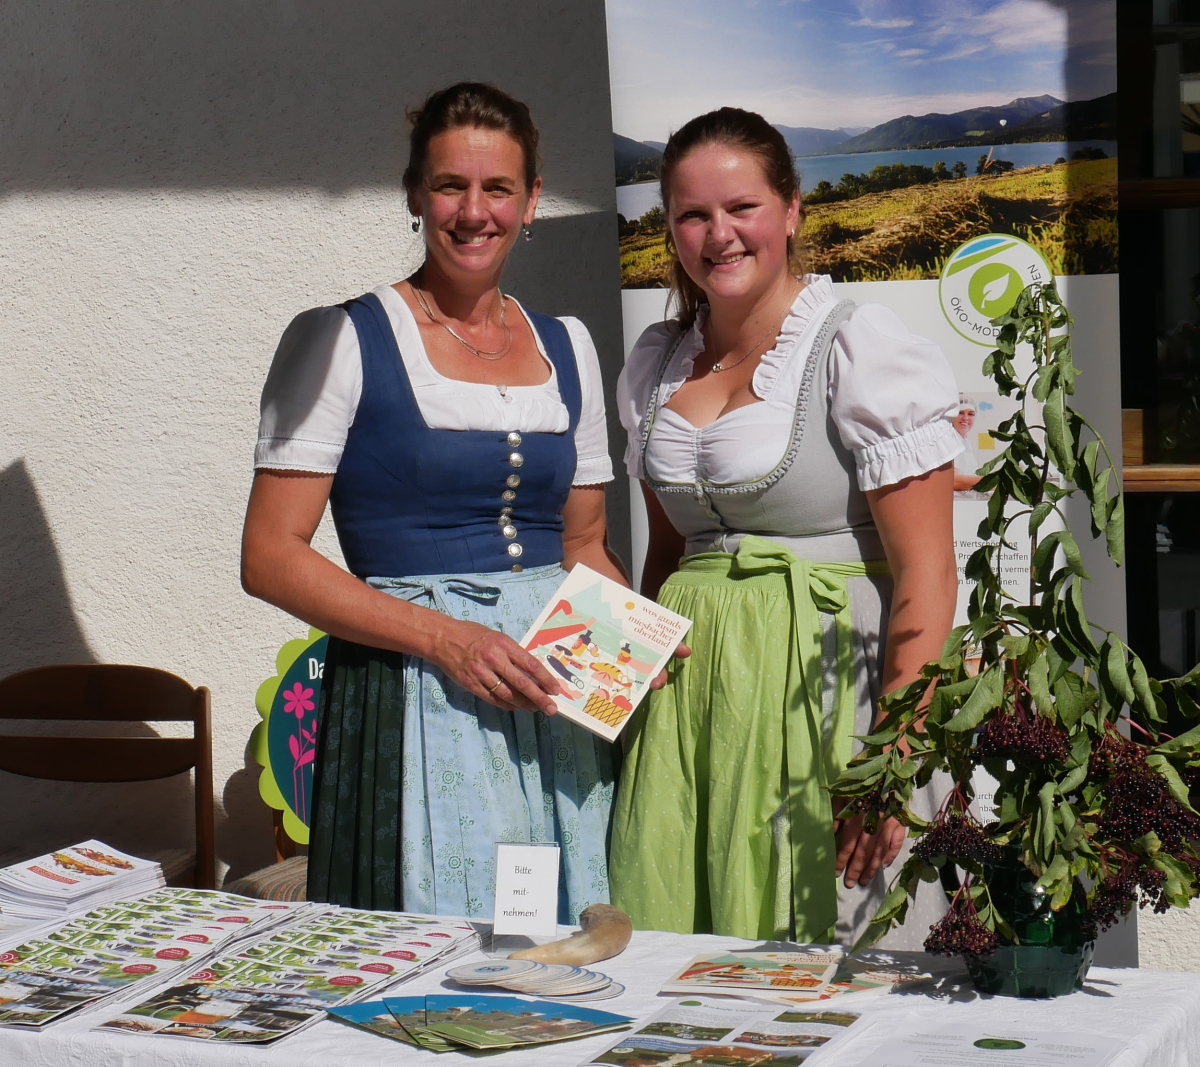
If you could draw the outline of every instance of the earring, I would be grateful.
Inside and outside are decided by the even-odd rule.
[[[794,230],[790,229],[789,229],[786,235],[790,238],[794,236]]]
[[[522,229],[525,241],[528,242],[533,240],[533,232],[530,226],[523,226]]]
[[[421,222],[421,217],[418,216],[413,219],[411,226],[412,232],[415,234],[420,232]]]

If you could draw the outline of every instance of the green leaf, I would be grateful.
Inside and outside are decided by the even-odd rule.
[[[886,766],[889,758],[889,753],[883,753],[860,763],[853,762],[843,771],[839,781],[864,779],[883,770]]]
[[[1152,750],[1153,754],[1171,755],[1196,749],[1200,744],[1200,726],[1196,726],[1172,739],[1158,745]]]
[[[1055,716],[1055,708],[1049,685],[1049,663],[1046,655],[1038,655],[1030,666],[1028,674],[1028,682],[1031,694],[1039,711],[1053,720]]]
[[[946,729],[953,732],[961,732],[974,729],[982,720],[986,714],[1000,704],[1003,690],[1003,681],[999,664],[994,664],[983,673],[958,714],[946,724]]]
[[[1108,552],[1109,556],[1119,565],[1123,563],[1124,544],[1125,540],[1124,529],[1124,498],[1121,493],[1114,498],[1116,502],[1105,528],[1105,534]]]
[[[1110,636],[1102,646],[1100,658],[1101,677],[1118,699],[1113,701],[1117,705],[1120,701],[1132,705],[1137,697],[1127,671],[1123,647],[1120,643]]]
[[[1056,837],[1054,814],[1054,801],[1057,794],[1057,783],[1048,780],[1041,788],[1038,795],[1041,808],[1040,842],[1039,842],[1043,856],[1050,856]]]
[[[1068,570],[1086,580],[1091,580],[1083,564],[1080,550],[1077,543],[1069,530],[1061,530],[1059,534],[1059,544],[1063,551],[1066,561]]]
[[[1064,392],[1061,387],[1057,387],[1049,393],[1043,406],[1043,421],[1046,428],[1046,439],[1054,464],[1067,480],[1074,480],[1075,470],[1074,450],[1069,442]]]
[[[1091,499],[1091,519],[1093,536],[1098,537],[1106,530],[1109,518],[1109,504],[1108,485],[1111,474],[1111,469],[1104,469],[1097,478],[1089,495]]]
[[[970,628],[970,623],[953,628],[942,647],[941,654],[941,658],[945,659],[953,655],[959,651],[963,637]]]
[[[1193,811],[1190,801],[1189,790],[1182,780],[1173,764],[1163,755],[1151,754],[1146,757],[1146,763],[1157,771],[1166,781],[1172,795],[1179,804],[1189,811]]]
[[[1064,603],[1064,613],[1071,630],[1071,636],[1084,654],[1093,656],[1097,655],[1098,650],[1091,637],[1084,609],[1082,587],[1080,581],[1073,581]]]
[[[1087,762],[1083,762],[1082,764],[1072,769],[1064,779],[1059,783],[1058,790],[1064,796],[1078,788],[1087,777],[1088,767]]]
[[[1054,505],[1053,501],[1047,500],[1043,500],[1034,507],[1029,519],[1029,532],[1031,536],[1037,533],[1038,530],[1047,517],[1054,511]]]

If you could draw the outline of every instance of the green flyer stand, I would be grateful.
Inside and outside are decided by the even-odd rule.
[[[252,733],[250,745],[252,755],[263,768],[259,781],[259,793],[268,806],[281,812],[283,830],[292,841],[307,845],[309,841],[309,820],[317,730],[316,710],[320,693],[328,635],[312,627],[307,638],[288,641],[276,656],[276,675],[263,682],[256,693],[256,707],[262,719]]]

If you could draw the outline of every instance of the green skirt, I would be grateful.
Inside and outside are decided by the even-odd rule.
[[[610,866],[613,901],[630,915],[636,928],[772,939],[832,940],[839,911],[831,805],[826,786],[850,758],[854,734],[870,721],[872,697],[878,695],[878,637],[886,625],[887,589],[871,590],[884,613],[872,620],[876,652],[864,658],[863,640],[852,616],[847,582],[867,582],[888,574],[885,562],[820,564],[798,559],[782,545],[747,535],[736,555],[713,553],[689,557],[661,589],[660,603],[694,621],[687,639],[693,655],[672,667],[668,685],[648,698],[630,727],[616,807]]]

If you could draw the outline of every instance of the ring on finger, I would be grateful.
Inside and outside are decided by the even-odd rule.
[[[504,682],[503,678],[500,678],[493,686],[488,688],[487,691],[490,694],[494,694],[497,688],[505,683]]]

